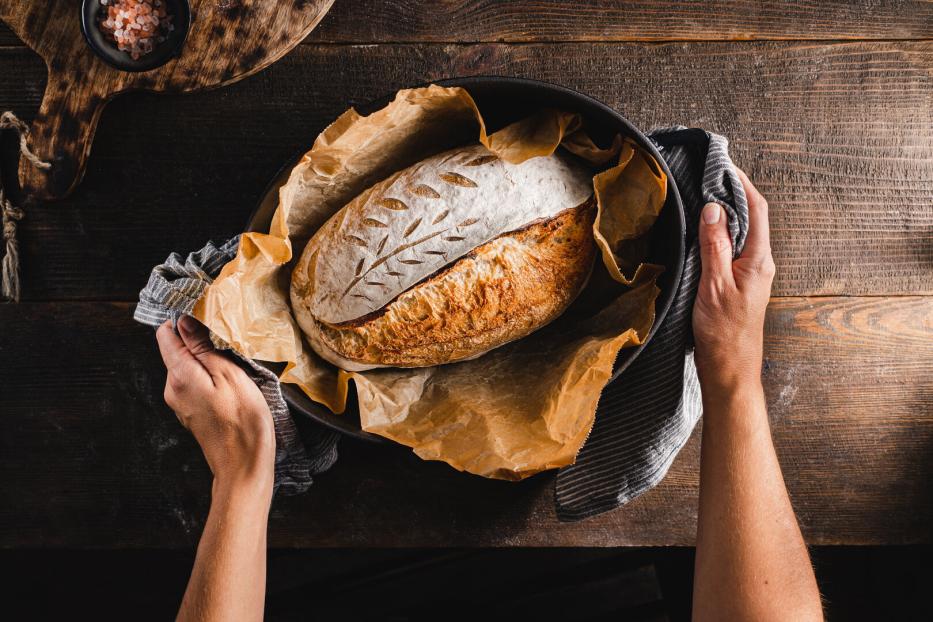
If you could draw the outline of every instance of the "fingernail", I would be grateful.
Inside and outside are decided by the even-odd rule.
[[[707,203],[704,207],[702,214],[703,221],[709,225],[717,224],[719,222],[721,215],[721,208],[719,204],[715,203]]]
[[[178,323],[182,331],[189,334],[193,333],[196,329],[196,321],[190,316],[186,315],[182,315],[179,320]]]

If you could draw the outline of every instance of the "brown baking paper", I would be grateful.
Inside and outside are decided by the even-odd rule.
[[[641,344],[653,324],[659,267],[642,263],[645,236],[665,202],[666,177],[654,160],[631,140],[618,137],[609,149],[598,148],[588,136],[579,115],[550,110],[535,111],[531,116],[489,135],[477,106],[464,89],[433,86],[401,91],[387,107],[364,117],[351,108],[321,134],[279,191],[279,203],[268,233],[244,233],[236,258],[227,264],[196,305],[194,315],[230,346],[251,359],[287,363],[280,380],[298,385],[310,398],[341,414],[345,408],[351,380],[357,392],[362,428],[409,446],[422,458],[445,461],[453,467],[487,477],[517,480],[541,471],[571,464],[592,428],[599,394],[609,379],[619,349]],[[478,140],[508,162],[517,163],[564,147],[592,164],[599,211],[593,232],[602,256],[585,291],[560,318],[530,336],[497,349],[471,361],[420,369],[391,368],[349,373],[322,361],[305,342],[289,308],[289,284],[292,265],[315,230],[356,195],[389,175],[436,153]]]

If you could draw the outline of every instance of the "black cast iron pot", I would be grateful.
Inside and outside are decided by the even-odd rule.
[[[657,282],[661,292],[656,302],[656,319],[643,345],[621,350],[616,360],[612,380],[616,379],[644,349],[664,321],[682,277],[684,254],[685,215],[680,195],[666,164],[653,143],[637,128],[618,112],[591,97],[561,86],[528,79],[493,76],[463,77],[434,82],[442,86],[465,88],[475,100],[489,128],[496,129],[526,116],[533,110],[546,107],[581,113],[586,119],[588,132],[598,144],[608,145],[616,134],[630,137],[655,158],[667,175],[668,183],[666,203],[650,234],[647,261],[665,266],[665,270]],[[284,397],[292,409],[326,426],[353,437],[373,442],[389,442],[383,438],[361,430],[353,392],[345,414],[334,415],[325,407],[312,401],[294,385],[282,384]],[[267,190],[262,201],[251,217],[246,230],[267,232],[273,214],[277,206],[277,191],[299,158],[284,168]],[[357,109],[365,115],[386,106],[394,97],[394,93]]]

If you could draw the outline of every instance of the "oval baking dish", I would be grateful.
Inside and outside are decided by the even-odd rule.
[[[446,87],[461,87],[467,90],[476,102],[490,128],[497,128],[522,118],[530,110],[545,107],[580,113],[586,118],[588,130],[596,140],[608,144],[617,133],[630,137],[655,158],[668,178],[667,198],[663,209],[650,234],[647,261],[666,266],[657,284],[661,291],[656,303],[656,319],[644,343],[640,346],[621,350],[615,363],[613,379],[617,378],[645,348],[665,319],[681,280],[684,257],[685,216],[680,195],[666,164],[654,144],[622,115],[595,99],[567,88],[543,82],[520,78],[479,76],[444,80],[433,82]],[[282,384],[283,394],[290,407],[315,421],[353,437],[374,442],[390,442],[383,438],[363,431],[360,427],[352,392],[345,414],[334,415],[327,408],[312,401],[294,385]],[[301,155],[287,164],[267,189],[262,200],[250,218],[245,231],[267,231],[278,200],[278,190]],[[356,109],[365,115],[386,106],[396,94],[392,93]]]

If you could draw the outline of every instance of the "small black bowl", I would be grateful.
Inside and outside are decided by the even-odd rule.
[[[135,60],[127,53],[120,50],[105,37],[99,26],[98,21],[102,6],[100,0],[83,0],[81,10],[81,28],[85,39],[94,53],[110,65],[122,71],[133,72],[149,71],[163,65],[180,54],[189,30],[191,19],[191,13],[188,0],[163,0],[173,18],[174,30],[167,35],[165,41],[157,44],[151,52]]]

